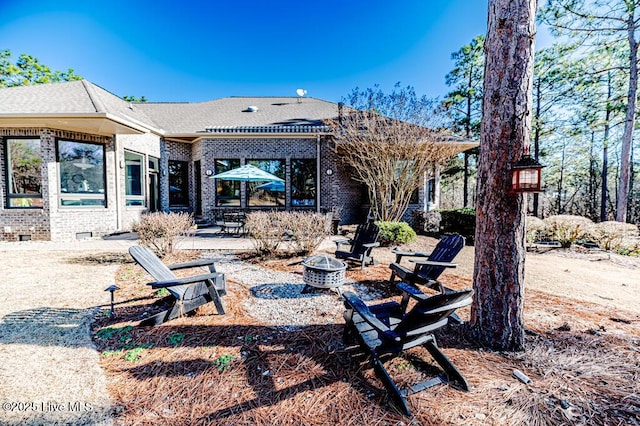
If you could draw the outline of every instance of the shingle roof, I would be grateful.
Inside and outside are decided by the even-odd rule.
[[[338,104],[312,98],[280,97],[230,97],[201,103],[174,104],[166,103],[149,103],[137,105],[159,125],[169,133],[179,134],[203,132],[208,129],[253,128],[268,126],[318,126],[323,124],[323,120],[336,118],[338,114]]]
[[[4,88],[0,89],[0,114],[22,115],[57,114],[61,115],[82,114],[90,115],[104,113],[130,120],[131,119],[153,126],[153,122],[142,110],[100,87],[85,80]]]
[[[162,129],[165,135],[178,134],[196,134],[210,131],[227,133],[234,129],[245,132],[269,126],[271,131],[278,133],[278,129],[290,130],[307,128],[322,125],[324,120],[338,117],[338,104],[312,98],[280,97],[232,97],[198,103],[130,103],[103,89],[85,80],[7,88],[0,89],[0,115],[6,114],[12,116],[33,116],[50,114],[65,115],[82,115],[107,114],[124,119],[136,121],[151,129]],[[250,111],[250,106],[255,107],[255,111]]]

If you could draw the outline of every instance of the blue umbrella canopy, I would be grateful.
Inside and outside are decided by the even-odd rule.
[[[284,192],[285,190],[285,186],[283,181],[271,181],[273,182],[268,182],[264,184],[259,185],[254,188],[259,189],[260,189],[273,192]]]
[[[215,178],[225,180],[254,182],[263,181],[280,182],[284,182],[284,180],[274,175],[260,169],[252,165],[247,164],[237,168],[211,176],[211,178]]]

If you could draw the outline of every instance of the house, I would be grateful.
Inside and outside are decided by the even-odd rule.
[[[331,136],[323,121],[338,117],[338,104],[307,97],[233,97],[198,103],[130,103],[85,80],[0,89],[0,240],[67,240],[105,235],[130,229],[142,213],[157,211],[187,211],[204,220],[213,220],[217,212],[227,209],[274,209],[322,211],[340,207],[343,223],[359,222],[366,211],[362,186],[350,178],[350,173],[340,162],[331,144]],[[252,164],[284,179],[284,184],[268,186],[258,183],[223,181],[209,177],[244,164]],[[425,191],[421,191],[416,209],[423,207]]]

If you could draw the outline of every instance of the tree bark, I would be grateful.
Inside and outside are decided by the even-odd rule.
[[[469,171],[469,154],[466,150],[463,154],[464,154],[464,170],[463,193],[463,207],[468,207],[469,185],[470,172]],[[466,114],[465,133],[466,138],[469,139],[471,138],[471,96],[469,93],[467,96]],[[471,88],[472,83],[473,67],[469,74],[468,88]]]
[[[488,30],[485,45],[485,77],[476,209],[477,213],[475,241],[476,246],[474,276],[475,295],[471,310],[471,324],[473,332],[483,346],[496,350],[524,350],[523,300],[524,294],[524,222],[523,195],[511,192],[511,168],[523,154],[523,147],[530,142],[531,118],[536,0],[489,0]]]

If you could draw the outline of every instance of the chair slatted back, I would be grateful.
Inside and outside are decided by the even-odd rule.
[[[375,243],[378,239],[380,231],[379,227],[373,222],[368,222],[363,224],[358,225],[354,236],[352,245],[351,250],[352,253],[360,255],[360,254],[364,254],[368,255],[372,248],[363,246],[363,244],[368,244]]]
[[[394,328],[395,332],[401,335],[411,334],[411,331],[416,330],[429,325],[436,324],[448,318],[457,309],[472,303],[473,289],[468,289],[448,293],[435,295],[417,303],[402,319],[398,326]]]
[[[138,264],[157,281],[163,281],[176,279],[176,276],[149,248],[140,246],[133,246],[129,248],[129,253]],[[200,285],[183,285],[168,287],[167,289],[176,299],[183,300],[187,300],[197,296],[197,293],[201,292]]]
[[[446,236],[440,240],[430,255],[428,260],[438,262],[452,262],[453,260],[465,245],[465,239],[460,235],[454,234],[452,235]],[[436,280],[443,272],[447,268],[427,265],[422,265],[418,268],[417,275],[426,280]]]

